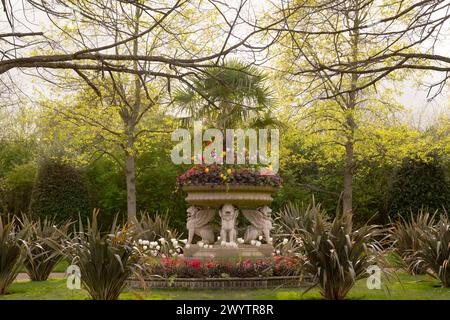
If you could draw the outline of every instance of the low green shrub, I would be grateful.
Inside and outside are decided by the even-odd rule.
[[[0,217],[0,296],[6,293],[9,286],[15,279],[22,265],[22,263],[25,257],[25,244],[24,239],[26,238],[27,230],[26,228],[20,229],[15,219],[9,219],[4,223]]]
[[[110,232],[101,232],[97,221],[98,211],[94,210],[91,221],[88,219],[86,228],[80,220],[79,231],[72,237],[65,241],[64,252],[66,256],[72,259],[72,264],[76,265],[80,268],[82,284],[94,300],[116,300],[126,285],[126,281],[131,274],[134,268],[140,268],[136,263],[139,259],[139,255],[133,247],[133,233],[128,225],[119,228],[114,220]]]
[[[394,250],[398,253],[403,260],[408,270],[414,274],[422,274],[426,273],[426,266],[423,264],[420,265],[416,264],[416,258],[415,253],[420,249],[420,238],[422,233],[428,230],[432,230],[436,222],[435,219],[435,215],[430,215],[428,211],[424,210],[420,210],[415,216],[411,214],[410,218],[408,219],[401,217],[399,222],[395,223],[391,234],[391,238],[393,241]],[[414,269],[409,266],[415,265]]]
[[[23,226],[28,228],[29,232],[27,238],[27,245],[26,256],[24,263],[27,273],[32,281],[46,281],[54,268],[61,259],[62,255],[60,254],[62,242],[67,236],[70,223],[61,224],[57,226],[55,220],[51,218],[38,219],[34,222],[29,216],[24,216],[21,221]],[[50,246],[49,244],[50,239],[54,245]]]
[[[156,241],[161,238],[169,239],[173,238],[177,239],[180,236],[177,230],[170,228],[170,218],[168,212],[162,215],[158,214],[151,215],[147,212],[143,212],[140,214],[141,218],[136,225],[137,233],[137,238],[150,241]]]
[[[420,268],[431,269],[431,275],[439,279],[444,287],[449,288],[450,286],[450,223],[446,214],[441,216],[440,221],[433,227],[424,229],[420,232],[419,243],[419,248],[414,255],[415,262],[409,267],[413,270]]]
[[[358,280],[368,275],[368,267],[377,263],[377,258],[382,249],[381,245],[377,239],[383,234],[382,229],[377,226],[365,225],[356,230],[352,230],[352,215],[344,214],[336,217],[331,223],[317,208],[310,208],[311,212],[306,215],[311,220],[300,231],[300,239],[302,243],[302,249],[307,258],[302,270],[314,278],[314,286],[318,287],[322,296],[326,299],[335,300],[343,299]]]

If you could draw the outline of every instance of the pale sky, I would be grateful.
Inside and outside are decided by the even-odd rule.
[[[402,83],[402,89],[404,93],[397,99],[411,112],[405,116],[409,123],[422,128],[433,122],[439,114],[445,113],[450,116],[449,84],[447,84],[442,93],[432,101],[428,101],[427,96],[427,88],[424,87],[418,88],[416,84],[414,77]],[[48,29],[49,23],[47,16],[34,10],[26,12],[26,19],[24,19],[24,11],[16,9],[15,12],[18,20],[24,21],[25,25],[16,25],[17,31],[26,31],[28,28],[35,31]],[[11,72],[11,74],[20,89],[31,97],[34,90],[41,88],[40,91],[47,92],[51,96],[51,90],[48,83],[44,83],[39,79],[30,77],[17,70]],[[447,25],[446,30],[442,30],[442,34],[446,36],[438,43],[436,54],[448,55],[450,51],[450,30]],[[443,77],[443,74],[433,73],[420,80],[423,83],[430,83],[435,82]],[[3,12],[0,15],[0,33],[7,32],[11,32]],[[12,0],[13,4],[15,8],[21,8],[22,0]],[[263,1],[259,0],[253,0],[251,4],[257,7],[262,5]]]

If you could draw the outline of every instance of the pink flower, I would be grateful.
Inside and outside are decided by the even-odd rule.
[[[189,266],[195,268],[195,269],[199,269],[201,265],[200,261],[199,260],[191,259],[189,263]]]

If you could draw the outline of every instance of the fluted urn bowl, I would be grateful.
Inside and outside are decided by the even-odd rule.
[[[276,192],[278,188],[273,186],[263,185],[235,185],[231,184],[225,185],[203,184],[205,185],[188,185],[181,187],[187,194],[186,200],[189,204],[194,205],[212,207],[218,207],[226,203],[232,204],[242,208],[243,207],[248,207],[253,208],[261,206],[268,205],[273,201],[272,194]]]

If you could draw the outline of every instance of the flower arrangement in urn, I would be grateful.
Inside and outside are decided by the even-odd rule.
[[[273,173],[270,167],[257,167],[251,168],[242,166],[232,166],[213,164],[208,166],[204,165],[195,165],[177,177],[177,186],[198,185],[225,185],[229,184],[236,185],[262,185],[276,187],[281,186],[282,180],[278,173]]]

